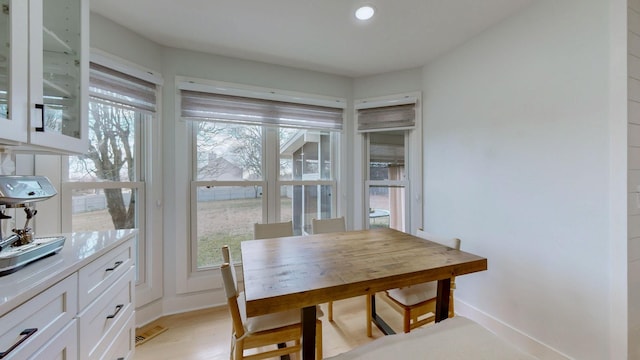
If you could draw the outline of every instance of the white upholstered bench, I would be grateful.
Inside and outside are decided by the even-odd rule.
[[[532,360],[537,358],[523,352],[501,339],[493,333],[470,319],[460,316],[456,316],[431,326],[417,329],[407,333],[386,336],[344,353],[328,358],[332,360],[375,360],[402,359],[410,360],[417,359],[460,360],[464,359],[483,360]]]

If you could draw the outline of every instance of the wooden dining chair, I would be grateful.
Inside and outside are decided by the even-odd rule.
[[[342,232],[346,231],[345,217],[337,217],[339,218],[319,219],[312,219],[312,233],[317,234],[337,232]],[[332,322],[333,320],[333,301],[328,301],[328,320]]]
[[[311,228],[313,234],[329,233],[336,232],[342,232],[346,231],[345,217],[336,217],[338,218],[320,219],[312,219],[312,230]]]
[[[221,251],[223,259],[223,263],[227,263],[230,265],[230,269],[232,274],[233,281],[236,287],[236,289],[239,289],[236,271],[236,269],[233,262],[231,258],[230,250],[228,245],[224,245],[222,246]]]
[[[254,239],[263,239],[280,237],[293,236],[293,224],[291,220],[286,222],[272,223],[263,224],[257,223],[254,224]]]
[[[432,281],[406,287],[393,289],[382,292],[385,298],[392,307],[402,313],[403,317],[403,332],[408,333],[413,329],[422,326],[435,320],[435,310],[437,290],[437,281]],[[457,250],[460,249],[461,240],[457,238],[445,238],[434,236],[418,229],[416,235],[423,238]],[[455,277],[451,277],[451,281],[449,303],[449,317],[454,317],[454,303]],[[371,312],[367,311],[367,335],[371,338]],[[367,297],[367,309],[371,308],[370,297]]]
[[[297,309],[259,316],[246,318],[244,293],[238,293],[232,274],[230,264],[225,263],[220,266],[229,309],[232,321],[232,344],[230,354],[230,360],[256,360],[282,356],[289,354],[299,354],[301,349],[301,337],[302,333],[301,318],[301,311]],[[322,323],[320,319],[316,319],[316,357],[322,360]],[[255,349],[260,352],[245,354],[245,350]],[[323,315],[319,310],[319,317]],[[287,344],[283,347],[278,345]],[[270,347],[266,349],[257,348]]]

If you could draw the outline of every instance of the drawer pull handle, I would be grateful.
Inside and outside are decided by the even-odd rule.
[[[105,318],[110,319],[115,318],[120,311],[124,306],[123,304],[120,304],[115,307],[115,312],[111,315],[109,315]]]
[[[113,267],[105,269],[105,271],[113,271],[123,263],[123,261],[119,261],[115,262]]]
[[[25,341],[31,336],[36,333],[38,329],[36,328],[30,328],[23,330],[20,334],[20,335],[25,337],[22,338],[10,347],[7,351],[1,352],[0,353],[0,359],[1,359],[8,355],[16,348]]]

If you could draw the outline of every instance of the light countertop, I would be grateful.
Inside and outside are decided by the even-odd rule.
[[[137,229],[85,232],[62,234],[66,239],[63,249],[58,253],[31,263],[11,274],[0,277],[0,317],[9,311],[88,264],[99,257],[137,234]]]

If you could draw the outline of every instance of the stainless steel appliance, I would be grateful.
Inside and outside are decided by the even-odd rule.
[[[0,277],[12,273],[32,262],[59,252],[62,248],[66,239],[64,236],[44,237],[36,238],[29,224],[31,220],[37,213],[32,204],[55,196],[57,192],[49,180],[43,176],[20,176],[0,175],[0,221],[12,218],[5,213],[7,208],[23,208],[26,215],[25,227],[12,229],[12,233],[5,236],[0,230]]]

